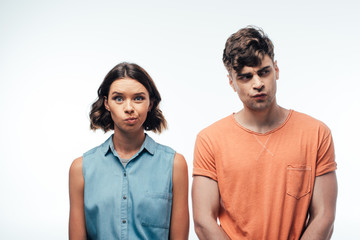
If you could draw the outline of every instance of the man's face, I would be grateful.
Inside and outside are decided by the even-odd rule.
[[[233,69],[228,76],[230,85],[238,95],[241,101],[243,102],[244,108],[255,111],[260,111],[265,110],[277,103],[276,102],[276,81],[279,77],[279,70],[277,66],[277,61],[273,62],[269,56],[265,55],[260,66],[252,67],[244,66],[240,73],[236,73]]]

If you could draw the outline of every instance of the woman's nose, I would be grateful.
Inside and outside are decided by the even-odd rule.
[[[125,103],[124,110],[126,113],[130,113],[134,112],[133,103],[130,101],[126,101]]]

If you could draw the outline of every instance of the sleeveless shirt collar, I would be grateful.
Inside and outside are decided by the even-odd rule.
[[[139,151],[139,153],[143,151],[144,149],[152,155],[154,155],[156,148],[157,143],[147,134],[145,132],[145,138],[144,142],[141,147]],[[115,152],[113,141],[113,135],[115,134],[113,134],[102,144],[101,148],[104,153],[104,155],[108,155],[106,154],[110,151]]]

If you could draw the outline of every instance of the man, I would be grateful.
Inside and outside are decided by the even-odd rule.
[[[243,103],[243,109],[215,123],[201,131],[197,137],[194,154],[193,185],[192,191],[195,231],[200,239],[317,239],[330,239],[333,230],[337,193],[336,167],[332,137],[330,131],[325,124],[305,114],[283,108],[276,103],[276,82],[279,77],[279,69],[274,58],[273,45],[270,39],[259,28],[247,27],[231,35],[226,43],[222,60],[228,72],[229,83]]]

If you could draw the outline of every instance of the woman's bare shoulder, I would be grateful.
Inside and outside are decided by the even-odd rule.
[[[82,168],[83,162],[83,157],[81,157],[83,156],[79,157],[74,160],[73,161],[70,167],[70,168],[69,172],[70,176],[75,176],[73,177],[81,176],[82,178],[83,172]]]

